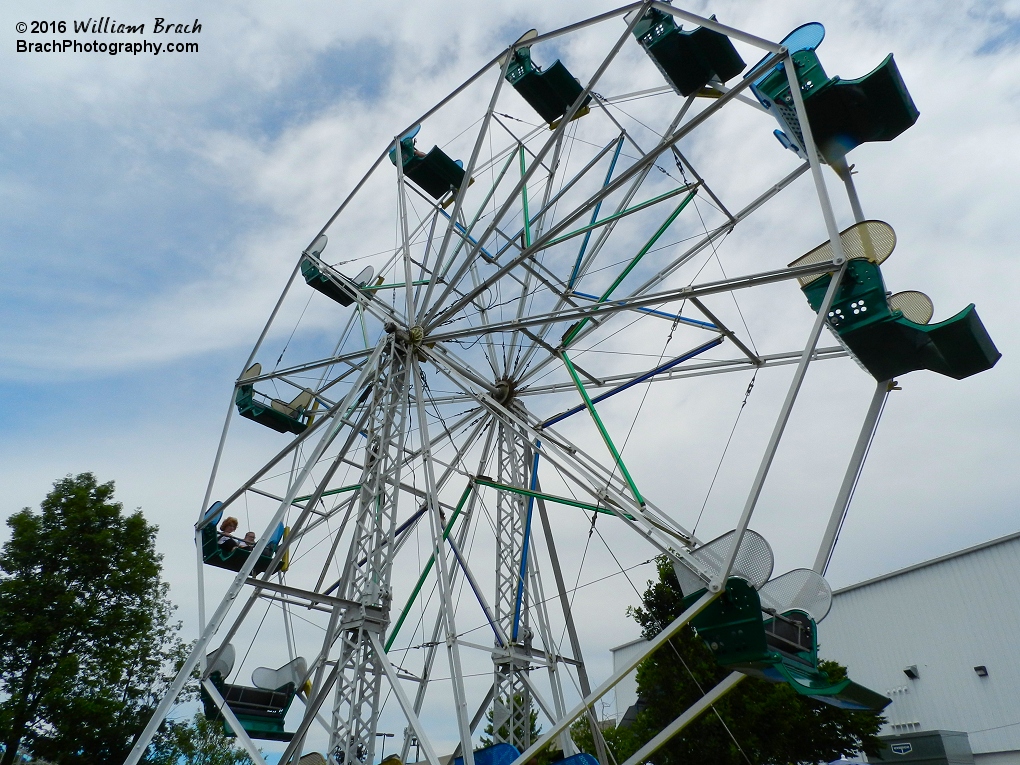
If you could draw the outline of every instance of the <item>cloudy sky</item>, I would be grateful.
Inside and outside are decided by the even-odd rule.
[[[97,3],[6,3],[0,11],[0,142],[0,515],[37,504],[56,478],[86,470],[117,483],[119,499],[161,527],[157,543],[185,624],[195,629],[195,579],[190,527],[201,502],[232,385],[299,253],[391,137],[528,27],[546,31],[614,6],[605,2],[501,3],[426,0],[391,7],[349,2],[175,4],[105,1]],[[1003,357],[991,372],[960,382],[927,373],[910,374],[890,400],[831,567],[830,580],[837,587],[1017,530],[1020,341],[1010,287],[1020,282],[1016,253],[1020,109],[1020,4],[1013,2],[860,2],[692,3],[689,8],[775,41],[804,21],[821,20],[829,32],[821,52],[828,72],[856,78],[892,51],[922,117],[894,143],[869,145],[852,154],[865,213],[893,224],[901,242],[884,272],[892,290],[919,289],[933,297],[937,321],[974,302]],[[850,360],[821,363],[809,375],[796,433],[781,453],[761,521],[785,566],[808,565],[873,386]],[[18,22],[99,18],[146,24],[173,11],[173,22],[201,21],[201,33],[173,39],[199,43],[198,52],[173,54],[16,53],[16,40],[113,39],[91,35],[17,34]],[[790,376],[787,370],[759,383],[762,405],[748,417],[765,435]],[[725,183],[755,170],[722,154],[710,160]],[[659,447],[635,453],[649,477],[672,469]],[[788,515],[767,513],[785,502],[803,507],[809,534]],[[713,424],[703,433],[715,455],[726,434]],[[637,633],[622,617],[611,638],[621,643]],[[714,530],[724,531],[740,507],[721,512]],[[747,379],[718,384],[739,399]],[[807,313],[798,294],[790,293],[791,312]],[[654,81],[656,73],[645,60],[639,82]],[[662,384],[660,396],[690,396]],[[845,226],[846,202],[836,202]],[[829,189],[841,193],[830,172]]]

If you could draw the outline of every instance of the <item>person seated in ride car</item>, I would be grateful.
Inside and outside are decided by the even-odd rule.
[[[237,529],[238,525],[238,521],[235,517],[229,516],[223,520],[220,526],[220,533],[217,542],[220,550],[224,553],[232,552],[234,548],[238,546],[238,540],[232,535]]]
[[[252,531],[250,531],[245,534],[244,540],[238,543],[238,548],[243,549],[253,549],[256,544],[256,534]]]

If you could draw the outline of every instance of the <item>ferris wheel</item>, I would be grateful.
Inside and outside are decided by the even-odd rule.
[[[592,709],[618,681],[686,624],[692,624],[732,674],[623,765],[640,762],[747,675],[788,683],[800,693],[850,708],[882,708],[889,700],[848,680],[832,683],[817,669],[817,624],[828,610],[830,592],[823,576],[886,397],[896,377],[922,369],[960,379],[990,368],[1000,356],[972,306],[934,325],[932,301],[918,291],[888,293],[880,268],[897,244],[891,225],[865,216],[845,155],[863,143],[893,140],[919,118],[892,55],[858,80],[828,76],[820,64],[821,24],[804,24],[777,44],[661,2],[641,2],[546,33],[528,31],[412,124],[381,139],[379,156],[301,253],[236,383],[196,533],[202,635],[127,763],[136,763],[195,667],[200,668],[204,706],[261,763],[257,740],[281,741],[283,763],[295,762],[313,743],[333,764],[378,762],[392,725],[397,756],[438,764],[447,743],[465,765],[521,764],[550,744],[569,756],[610,765]],[[875,391],[812,567],[774,576],[771,545],[749,526],[809,365],[835,363]],[[697,397],[676,401],[678,387],[733,376],[742,394],[719,417],[739,419],[756,377],[794,370],[729,530],[711,540],[697,536],[699,521],[677,510],[684,468],[665,457],[651,469],[628,458],[636,445],[667,430],[682,438],[684,415],[712,405]],[[582,614],[576,598],[594,531],[620,569],[616,546],[672,560],[689,608],[598,688],[590,676],[589,622],[623,618],[613,603]],[[840,226],[826,186],[827,164],[847,193],[853,219]],[[786,215],[780,237],[767,210],[797,188],[810,200]],[[743,236],[761,251],[754,269],[738,258],[725,269],[726,248]],[[568,728],[588,717],[597,752],[578,753]],[[747,151],[769,155],[760,168],[731,172]],[[801,311],[793,328],[774,296]],[[486,722],[494,746],[473,751]],[[674,401],[672,408],[645,407],[647,397]],[[546,721],[542,737],[533,737],[533,715]]]

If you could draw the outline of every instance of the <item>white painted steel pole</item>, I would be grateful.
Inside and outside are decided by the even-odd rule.
[[[417,411],[427,496],[433,541],[433,552],[436,563],[441,608],[446,629],[446,640],[453,695],[455,700],[457,721],[463,753],[464,765],[474,765],[474,761],[461,660],[456,637],[455,608],[445,547],[443,543],[443,526],[436,500],[436,482],[433,468],[430,437],[424,401],[424,394],[419,363],[413,347],[408,349],[408,353]]]
[[[717,685],[642,747],[633,755],[622,764],[625,765],[638,765],[647,761],[648,757],[662,746],[743,680],[747,676],[739,672],[733,672]]]
[[[383,647],[376,633],[369,633],[369,638],[379,661],[390,683],[399,705],[425,753],[427,762],[431,765],[439,765],[439,760],[434,748],[412,705],[402,687],[396,671],[389,660]]]
[[[840,529],[846,516],[850,502],[863,468],[863,464],[875,434],[887,398],[895,383],[892,379],[878,383],[849,463],[814,563],[813,570],[820,575],[824,576],[832,555]],[[843,157],[832,161],[830,165],[843,182],[856,223],[864,222],[865,216],[852,177],[852,170]]]
[[[754,482],[746,504],[735,532],[734,540],[723,566],[708,587],[714,591],[722,590],[739,550],[740,544],[756,505],[793,407],[824,324],[827,313],[834,299],[846,267],[845,254],[820,165],[818,152],[814,140],[794,64],[788,52],[784,49],[783,63],[803,135],[806,153],[829,238],[834,260],[840,267],[832,276],[823,300],[817,313],[811,333]]]
[[[840,528],[846,515],[853,493],[858,481],[871,443],[873,439],[888,395],[894,384],[891,380],[878,383],[849,463],[815,559],[813,570],[820,575],[824,576],[835,546]]]

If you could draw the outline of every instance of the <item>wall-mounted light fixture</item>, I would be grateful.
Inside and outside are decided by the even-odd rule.
[[[988,672],[986,665],[978,665],[973,668],[976,673],[979,677],[988,677]]]
[[[916,665],[911,665],[903,669],[904,674],[911,679],[919,679],[919,674],[918,669]]]

